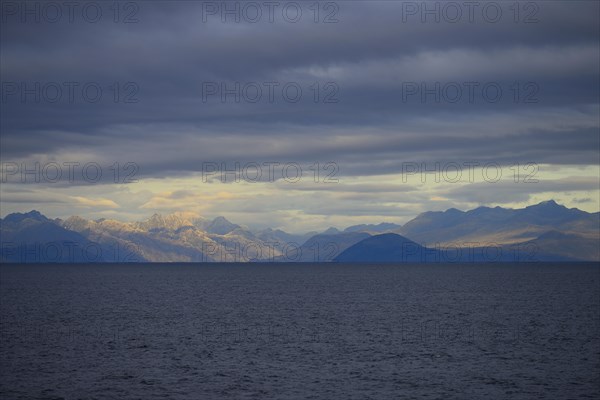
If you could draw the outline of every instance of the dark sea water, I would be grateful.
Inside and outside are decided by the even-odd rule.
[[[596,399],[600,398],[600,268],[597,264],[377,265],[284,265],[268,264],[224,265],[7,265],[0,266],[0,399]]]

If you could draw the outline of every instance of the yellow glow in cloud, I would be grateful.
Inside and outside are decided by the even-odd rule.
[[[179,195],[173,197],[174,191],[166,191],[155,194],[148,202],[139,207],[142,209],[161,209],[184,210],[188,210],[191,208],[200,208],[201,203],[208,204],[211,202],[216,202],[235,199],[241,196],[231,192],[223,191],[215,193],[210,193],[202,194],[190,192],[184,196]]]
[[[78,196],[71,196],[70,198],[74,200],[78,205],[88,207],[113,208],[120,208],[113,200],[107,199],[92,199],[84,197]]]

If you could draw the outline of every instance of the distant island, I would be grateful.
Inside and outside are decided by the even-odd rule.
[[[600,261],[600,213],[590,213],[574,208],[569,209],[551,200],[521,209],[514,209],[481,207],[468,211],[452,209],[441,212],[424,212],[403,225],[387,223],[355,225],[341,230],[330,228],[322,232],[311,232],[304,234],[290,234],[278,229],[251,230],[231,222],[223,216],[210,220],[189,212],[179,212],[167,215],[155,214],[146,220],[137,222],[124,222],[106,219],[90,220],[75,216],[64,219],[51,219],[36,211],[10,214],[0,220],[0,261],[7,263],[93,263],[164,262],[389,262],[525,262],[548,261]]]

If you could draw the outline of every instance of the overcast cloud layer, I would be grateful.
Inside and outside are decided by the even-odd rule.
[[[550,198],[591,211],[598,211],[599,147],[599,3],[595,1],[519,2],[479,2],[471,12],[465,3],[428,2],[426,6],[440,14],[422,14],[423,2],[361,1],[320,2],[317,16],[313,2],[279,2],[270,16],[267,3],[178,1],[122,2],[117,16],[111,2],[95,2],[82,14],[83,2],[70,15],[67,7],[58,3],[62,18],[55,23],[56,10],[45,8],[43,2],[7,2],[2,5],[1,51],[2,97],[0,155],[3,163],[2,214],[36,208],[58,217],[73,214],[129,218],[186,208],[213,215],[222,214],[250,225],[268,225],[299,229],[358,222],[403,221],[423,210],[482,205],[523,205]],[[208,162],[234,169],[236,163],[297,163],[304,168],[303,179],[291,183],[282,178],[280,167],[271,181],[264,170],[258,182],[221,183],[218,174],[204,180]],[[434,168],[439,165],[474,163],[499,165],[504,173],[499,182],[471,182],[466,178],[456,182],[402,178],[416,165]],[[79,177],[23,184],[13,166],[73,162],[96,162],[103,168],[103,177],[93,184]],[[535,163],[537,182],[521,186],[508,171],[516,164]],[[135,163],[136,184],[116,184],[111,166],[118,162],[122,180],[126,163]],[[318,161],[321,174],[316,185],[311,167]],[[220,10],[239,10],[240,23]],[[98,22],[92,22],[97,8],[103,10]],[[338,181],[322,182],[329,172]],[[220,92],[239,88],[239,96]],[[336,171],[322,169],[332,161]]]

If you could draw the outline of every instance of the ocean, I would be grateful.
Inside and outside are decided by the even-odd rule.
[[[0,265],[0,399],[460,399],[600,399],[600,266],[596,264],[443,264],[387,265],[333,264],[234,264]]]

